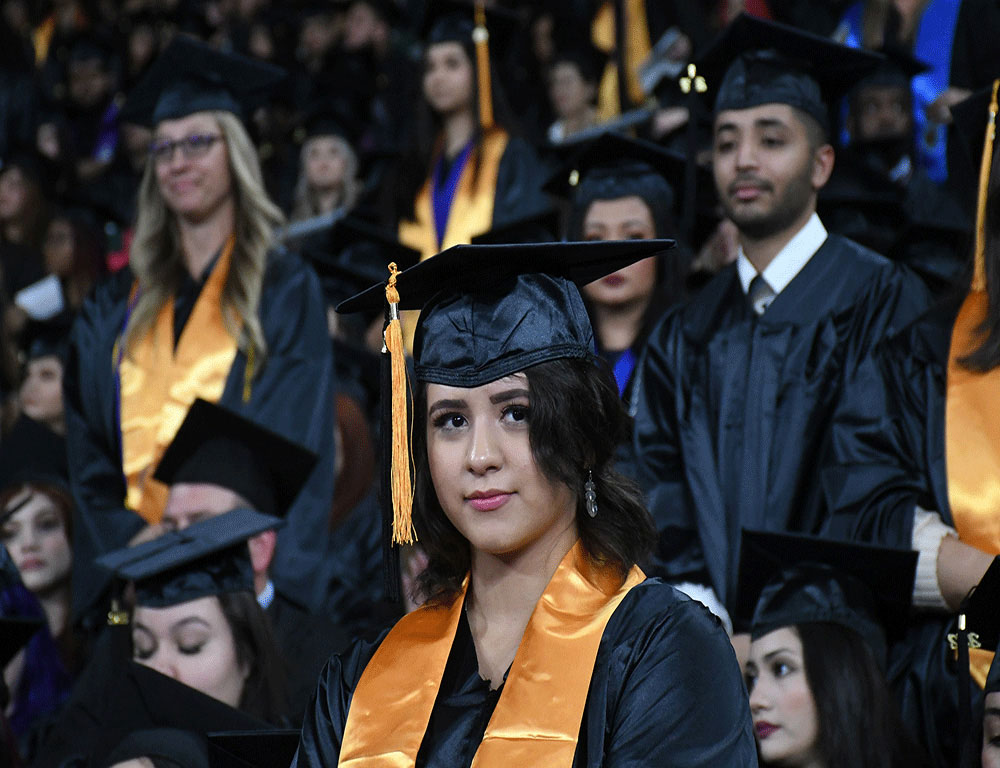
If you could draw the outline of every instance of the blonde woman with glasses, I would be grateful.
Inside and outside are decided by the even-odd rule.
[[[333,464],[332,364],[322,297],[315,276],[295,256],[275,248],[271,235],[284,219],[266,193],[256,152],[244,124],[255,105],[249,97],[265,94],[282,80],[283,71],[182,38],[174,42],[131,94],[126,109],[130,119],[153,128],[148,163],[141,183],[129,267],[98,288],[76,321],[66,379],[67,413],[72,484],[79,517],[75,543],[81,588],[74,601],[78,616],[96,603],[107,585],[91,567],[96,556],[125,544],[144,527],[160,523],[167,490],[153,478],[158,461],[196,398],[219,402],[270,429],[302,442],[322,457],[294,507],[279,542],[274,576],[309,601],[308,578],[325,551],[325,520],[332,498]]]

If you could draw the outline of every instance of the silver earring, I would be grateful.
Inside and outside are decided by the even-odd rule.
[[[597,517],[598,509],[596,489],[591,470],[588,470],[588,477],[584,485],[585,497],[585,505],[587,513],[591,518]]]

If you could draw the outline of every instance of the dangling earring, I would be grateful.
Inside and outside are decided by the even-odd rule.
[[[585,503],[587,514],[592,518],[597,517],[598,509],[596,489],[593,477],[592,471],[588,469],[588,477],[584,485],[585,497]]]

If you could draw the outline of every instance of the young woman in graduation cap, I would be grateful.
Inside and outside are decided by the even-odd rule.
[[[926,763],[900,718],[886,680],[887,628],[908,609],[916,558],[913,552],[860,545],[810,537],[743,530],[737,620],[748,620],[752,641],[744,672],[762,765],[807,768],[854,766],[861,768],[918,768]]]
[[[501,36],[518,23],[507,14],[492,9],[487,15],[481,0],[441,0],[430,5],[426,23],[423,83],[423,95],[415,131],[416,147],[404,158],[396,206],[399,218],[399,240],[427,258],[452,245],[471,242],[471,238],[544,206],[540,188],[544,178],[535,154],[523,140],[511,135],[512,128],[489,56],[497,54]]]
[[[332,369],[322,297],[314,274],[292,255],[273,248],[273,231],[283,218],[265,192],[255,151],[244,124],[255,105],[252,96],[265,93],[281,80],[283,72],[265,64],[215,50],[186,38],[177,38],[128,98],[129,118],[154,128],[149,159],[140,187],[137,218],[129,268],[101,287],[84,307],[76,325],[66,378],[67,418],[75,495],[81,514],[76,543],[79,567],[88,568],[96,555],[127,542],[142,524],[159,522],[167,490],[152,478],[158,461],[196,397],[218,402],[308,446],[321,457],[291,517],[293,541],[275,568],[301,587],[308,601],[309,575],[324,555],[325,511],[330,506],[333,472]],[[93,606],[104,584],[90,572],[78,594],[77,611]]]
[[[647,552],[654,531],[637,489],[614,470],[613,453],[625,417],[612,377],[595,357],[593,332],[577,287],[665,248],[662,241],[454,247],[351,299],[340,309],[353,311],[391,305],[386,337],[393,377],[391,485],[395,542],[411,543],[416,535],[430,561],[421,581],[427,602],[373,642],[365,642],[328,664],[305,722],[296,765],[547,766],[670,765],[753,766],[755,759],[745,694],[725,631],[706,610],[657,580],[646,580],[636,563]],[[411,529],[405,384],[398,310],[422,309],[415,340],[413,519]]]

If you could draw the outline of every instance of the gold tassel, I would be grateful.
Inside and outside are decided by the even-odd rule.
[[[397,266],[393,261],[388,267],[390,275],[386,287],[386,299],[389,305],[390,319],[384,333],[385,350],[390,355],[391,375],[391,452],[390,481],[393,510],[393,533],[392,540],[394,544],[413,544],[416,540],[412,519],[412,491],[409,442],[409,420],[408,416],[406,366],[398,306],[400,300],[396,288]]]
[[[998,88],[1000,80],[994,80],[992,87],[992,92],[979,175],[976,221],[976,230],[974,260],[974,273],[971,287],[971,291],[986,291],[985,260],[985,223],[987,198],[993,154],[993,149],[998,108]]]
[[[248,348],[247,353],[247,360],[245,370],[242,398],[244,403],[248,403],[251,397],[252,389],[251,384],[254,373],[255,359],[254,345],[251,343]]]
[[[477,73],[479,94],[479,119],[481,129],[485,131],[493,127],[494,123],[489,54],[489,35],[486,25],[486,16],[485,9],[481,1],[477,1],[474,8],[475,26],[473,33],[473,40],[475,45]]]

